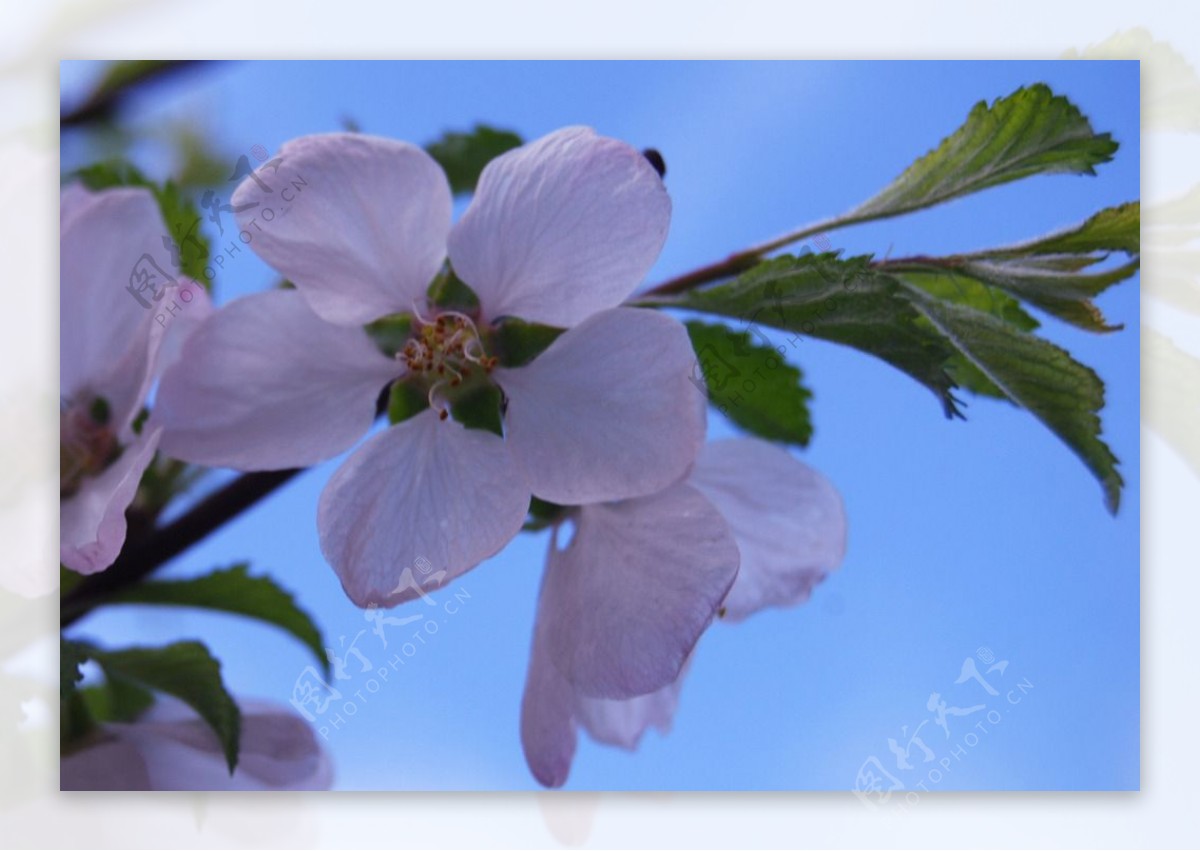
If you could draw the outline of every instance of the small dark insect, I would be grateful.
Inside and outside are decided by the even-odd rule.
[[[660,178],[664,178],[666,173],[666,166],[664,158],[658,150],[653,148],[648,148],[642,151],[643,155],[659,174]]]

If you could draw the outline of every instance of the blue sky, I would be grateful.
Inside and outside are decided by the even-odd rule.
[[[736,626],[718,624],[701,640],[670,735],[649,734],[635,755],[582,741],[567,789],[848,789],[871,756],[911,788],[923,780],[928,789],[1132,789],[1139,783],[1139,437],[1138,278],[1100,297],[1100,307],[1124,332],[1096,337],[1044,317],[1044,334],[1096,369],[1108,386],[1104,426],[1127,483],[1119,516],[1106,514],[1098,486],[1078,460],[1031,416],[998,402],[971,401],[967,423],[946,421],[930,393],[891,367],[848,349],[804,339],[791,350],[814,393],[815,438],[804,458],[831,478],[845,498],[851,531],[846,562],[800,609],[767,612]],[[419,142],[480,122],[511,128],[529,140],[566,124],[583,124],[665,155],[674,210],[669,242],[648,281],[660,280],[864,201],[962,122],[972,104],[1041,80],[1071,99],[1122,147],[1096,178],[1053,176],[1030,178],[915,215],[829,234],[832,245],[849,253],[941,253],[1030,238],[1139,195],[1139,73],[1135,62],[801,63],[279,63],[221,65],[149,87],[128,112],[126,125],[149,140],[179,121],[209,135],[231,164],[258,143],[273,151],[291,137],[339,129],[348,117],[366,132]],[[526,535],[438,596],[458,603],[385,680],[357,674],[343,689],[357,709],[328,738],[342,789],[536,789],[521,757],[517,720],[546,537]],[[187,576],[242,560],[280,579],[316,617],[331,645],[369,629],[357,642],[376,670],[392,658],[401,629],[386,653],[319,554],[315,522],[317,495],[341,458],[315,468],[171,564],[162,575]],[[272,629],[214,613],[112,609],[79,624],[79,632],[112,644],[201,638],[221,657],[233,691],[285,701],[309,661],[300,645]],[[244,249],[217,280],[221,301],[271,285],[275,276]],[[924,720],[920,735],[937,759],[900,771],[887,739],[905,741]],[[989,677],[999,695],[956,681],[967,657],[1009,661]],[[986,707],[938,728],[925,705],[933,691],[957,708]],[[146,141],[133,149],[139,165],[160,178],[171,171],[160,144]],[[64,98],[94,79],[98,68],[88,63],[63,63]],[[70,137],[63,147],[64,168],[79,164],[90,152]],[[714,414],[710,437],[734,433]]]

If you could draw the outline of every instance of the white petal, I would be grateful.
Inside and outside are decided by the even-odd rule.
[[[164,427],[163,453],[189,462],[248,470],[279,469],[310,465],[346,450],[367,432],[374,419],[377,399],[384,386],[402,370],[397,364],[380,353],[362,329],[337,326],[318,318],[296,291],[273,291],[244,297],[218,311],[186,340],[180,360],[163,375],[152,419]]]
[[[576,716],[592,738],[602,743],[634,750],[645,732],[652,727],[665,734],[670,730],[686,671],[683,671],[675,681],[652,693],[622,700],[598,698],[580,698],[576,710]]]
[[[241,231],[249,235],[250,248],[293,282],[323,319],[343,325],[362,325],[387,314],[411,310],[415,301],[424,302],[425,291],[445,259],[452,201],[447,178],[434,160],[419,147],[398,141],[353,133],[310,135],[284,144],[278,154],[278,165],[261,167],[256,175],[270,191],[265,191],[252,176],[245,179],[231,197]],[[227,239],[242,239],[227,226]]]
[[[317,514],[322,550],[338,574],[349,598],[359,606],[392,606],[421,597],[446,584],[503,548],[520,530],[528,510],[529,494],[501,437],[483,430],[467,429],[452,420],[441,422],[431,409],[372,437],[332,476],[321,497]]]
[[[61,394],[68,398],[104,377],[132,350],[141,349],[163,296],[164,287],[177,282],[165,242],[167,230],[152,194],[146,189],[120,188],[86,195],[66,194],[67,214],[60,237],[60,362]],[[143,280],[150,281],[153,287],[134,293]]]
[[[292,711],[264,702],[239,700],[242,722],[238,767],[230,776],[221,745],[212,730],[189,708],[179,709],[177,701],[161,700],[145,715],[132,724],[109,724],[103,730],[104,741],[100,748],[86,748],[62,761],[63,788],[87,790],[273,791],[312,791],[328,789],[333,778],[328,755],[317,741],[311,728]],[[96,764],[102,755],[110,770],[102,772]]]
[[[489,319],[507,315],[562,327],[572,326],[595,312],[618,305],[637,287],[658,257],[669,227],[671,204],[660,177],[640,153],[624,143],[597,135],[589,128],[575,127],[560,130],[495,159],[483,171],[473,203],[450,235],[450,257],[457,275],[475,290]]]
[[[547,600],[543,614],[551,658],[580,696],[624,699],[654,692],[675,681],[698,638],[711,621],[737,574],[739,557],[729,528],[712,504],[687,484],[678,484],[653,496],[617,503],[584,506],[578,513],[576,533],[565,551],[554,550],[550,554],[543,593]]]
[[[63,755],[60,761],[59,791],[148,791],[152,788],[146,764],[137,746],[126,738],[106,730],[97,741],[72,753]]]
[[[133,500],[142,475],[152,459],[159,442],[160,432],[148,425],[142,436],[125,448],[117,460],[97,476],[85,479],[76,493],[61,502],[60,513],[61,563],[78,573],[89,574],[104,570],[114,562],[124,543],[127,529],[125,511]]]
[[[620,308],[597,314],[561,336],[527,367],[497,371],[496,378],[508,397],[505,435],[536,496],[559,504],[576,505],[653,494],[683,477],[705,439],[705,399],[689,379],[695,356],[685,328],[674,319],[650,310]]]
[[[846,547],[846,519],[840,495],[825,477],[778,447],[756,439],[737,439],[706,444],[688,481],[715,504],[732,529],[742,556],[739,575],[725,602],[727,620],[737,621],[765,607],[793,605],[807,600],[813,586],[841,564]]]
[[[574,711],[578,701],[573,688],[550,659],[549,635],[546,630],[551,618],[545,608],[551,603],[546,593],[546,582],[544,577],[540,592],[529,666],[521,706],[520,732],[523,751],[529,768],[538,782],[549,787],[558,787],[564,784],[568,776],[577,744],[577,738]],[[551,539],[547,570],[555,549],[555,542]]]

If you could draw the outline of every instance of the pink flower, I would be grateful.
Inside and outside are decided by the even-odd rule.
[[[502,548],[521,529],[532,494],[558,504],[586,504],[655,493],[684,475],[704,440],[704,401],[687,380],[694,356],[684,327],[660,313],[616,307],[634,290],[657,257],[667,233],[671,203],[656,172],[635,149],[582,128],[566,128],[506,154],[487,165],[466,215],[451,228],[451,194],[444,173],[422,149],[401,142],[353,134],[307,136],[284,145],[273,187],[247,178],[231,199],[252,248],[297,287],[242,298],[220,311],[188,342],[183,359],[164,379],[158,410],[165,452],[188,461],[253,470],[310,465],[348,450],[370,429],[381,388],[399,378],[428,393],[431,408],[369,438],[331,478],[320,500],[318,522],[323,550],[355,604],[396,605],[423,592],[401,581],[421,558],[438,568],[426,588],[445,584]],[[496,324],[507,316],[569,329],[531,362],[518,368],[497,368],[491,347]],[[502,436],[445,418],[455,393],[490,381],[506,398]],[[455,274],[479,295],[477,315],[435,308],[425,294],[448,256]],[[363,331],[363,324],[397,312],[413,314],[412,338],[395,360],[384,356]],[[286,215],[275,208],[290,197]]]
[[[736,622],[766,607],[794,605],[807,600],[812,588],[841,563],[845,549],[845,516],[839,495],[825,478],[778,447],[758,440],[744,439],[706,444],[687,480],[658,494],[611,504],[582,506],[575,515],[576,533],[563,550],[552,537],[540,594],[529,669],[522,705],[521,736],[526,759],[535,777],[546,786],[561,786],[568,777],[580,725],[597,741],[633,749],[647,728],[670,729],[687,663],[698,639],[717,614]]]
[[[208,303],[202,287],[184,278],[175,278],[165,240],[167,231],[152,193],[141,188],[119,188],[93,193],[75,184],[62,190],[60,224],[61,303],[60,320],[60,423],[61,561],[67,568],[87,574],[104,570],[118,557],[126,535],[125,513],[161,439],[159,429],[147,428],[137,435],[132,426],[162,365],[166,336],[183,333],[207,312]]]
[[[60,783],[61,791],[263,791],[326,791],[332,783],[332,763],[306,723],[292,711],[263,701],[238,701],[242,712],[238,766],[230,775],[222,747],[214,732],[189,707],[173,699],[161,699],[134,723],[106,723],[84,747],[61,758]]]

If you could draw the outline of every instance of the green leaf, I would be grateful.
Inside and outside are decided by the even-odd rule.
[[[1104,385],[1093,371],[1074,360],[1065,350],[1036,337],[1023,333],[991,315],[959,305],[938,300],[912,286],[913,304],[953,345],[1014,403],[1029,410],[1076,453],[1101,483],[1108,509],[1115,514],[1118,508],[1123,481],[1116,469],[1118,461],[1109,448],[1100,438],[1101,424],[1098,414],[1104,403]]]
[[[1137,272],[1141,261],[1136,259],[1111,269],[1093,273],[1083,273],[1046,270],[1035,264],[1028,264],[1019,259],[992,262],[970,261],[956,267],[961,273],[1006,291],[1060,319],[1085,330],[1100,332],[1109,332],[1122,329],[1123,325],[1109,325],[1092,299],[1113,285],[1129,278]]]
[[[499,388],[490,382],[464,388],[453,396],[449,407],[454,419],[467,428],[489,431],[499,436],[503,436],[501,409],[503,397]]]
[[[394,357],[404,346],[411,334],[413,317],[408,313],[390,315],[377,320],[367,325],[364,330],[383,354],[390,358]]]
[[[65,700],[76,690],[76,684],[82,680],[82,674],[79,669],[88,658],[87,648],[83,645],[60,637],[60,697]]]
[[[890,217],[942,203],[950,199],[1032,175],[1050,173],[1094,174],[1094,166],[1111,160],[1118,146],[1109,134],[1095,134],[1088,119],[1066,97],[1056,96],[1044,83],[1022,88],[988,105],[983,100],[974,106],[964,124],[935,148],[914,163],[884,190],[843,218],[859,222]]]
[[[153,705],[154,698],[151,692],[129,681],[114,676],[108,678],[105,684],[84,689],[79,693],[91,717],[99,721],[127,723],[134,721]]]
[[[172,257],[176,270],[198,282],[207,289],[211,289],[211,281],[205,274],[211,249],[208,239],[201,230],[201,218],[194,203],[172,181],[160,186],[147,178],[130,163],[123,161],[109,161],[95,164],[77,171],[74,176],[88,188],[97,191],[117,186],[143,187],[151,191],[159,205],[167,231],[163,236],[164,246]]]
[[[961,416],[951,390],[955,384],[945,367],[954,350],[932,331],[901,292],[898,280],[870,268],[870,257],[840,259],[832,254],[810,254],[799,257],[785,255],[762,263],[728,283],[658,299],[647,304],[676,307],[736,319],[749,324],[758,323],[803,335],[848,345],[879,358],[915,378],[937,395],[947,416]]]
[[[477,124],[470,132],[447,132],[437,141],[426,146],[427,152],[441,165],[449,180],[452,191],[457,195],[474,191],[483,169],[492,159],[523,144],[521,137],[512,132]]]
[[[1028,332],[1040,327],[1038,321],[1023,310],[1017,300],[1001,291],[968,277],[957,274],[953,271],[930,267],[927,271],[903,274],[903,279],[938,299],[959,304],[988,313],[1022,331]],[[960,352],[953,352],[946,364],[946,368],[958,386],[976,394],[1007,401],[1005,394],[980,370]]]
[[[477,294],[450,269],[446,267],[433,281],[427,291],[427,295],[431,303],[444,310],[448,309],[470,314],[477,314],[480,308],[480,304]]]
[[[806,446],[812,437],[812,424],[808,408],[811,391],[802,384],[802,371],[787,362],[770,342],[755,340],[748,331],[736,331],[725,326],[691,321],[685,323],[697,356],[697,362],[691,380],[714,407],[743,429],[764,439]]]
[[[395,381],[390,388],[387,414],[390,424],[394,425],[404,421],[429,408],[428,395],[409,381]]]
[[[1133,256],[1140,253],[1140,202],[1135,201],[1102,210],[1081,224],[1035,240],[1003,248],[979,252],[967,256],[995,259],[1041,255],[1083,255],[1098,252],[1118,251]]]
[[[247,565],[243,563],[193,579],[145,581],[112,595],[107,602],[114,604],[145,604],[205,608],[232,613],[256,619],[278,627],[293,635],[312,651],[322,665],[329,669],[322,637],[310,615],[298,607],[292,595],[266,576],[250,576]]]
[[[1123,326],[1109,325],[1092,299],[1113,285],[1131,277],[1141,268],[1137,251],[1140,245],[1140,207],[1136,202],[1104,210],[1077,226],[1046,237],[1015,245],[941,258],[923,258],[886,265],[929,290],[923,280],[953,279],[960,283],[965,276],[982,283],[992,293],[999,289],[1062,320],[1088,331],[1103,332],[1118,330]],[[1095,272],[1094,268],[1114,251],[1126,252],[1132,259],[1119,266]],[[932,293],[944,297],[945,293]]]
[[[555,327],[533,323],[511,317],[503,320],[495,328],[489,353],[497,357],[501,367],[514,368],[526,365],[548,348],[566,330]]]
[[[164,693],[180,699],[194,710],[213,730],[222,746],[231,774],[237,765],[241,722],[239,707],[223,685],[219,663],[200,642],[185,641],[158,648],[134,648],[111,652],[90,648],[90,655],[103,669],[107,678],[131,683],[145,689]]]

